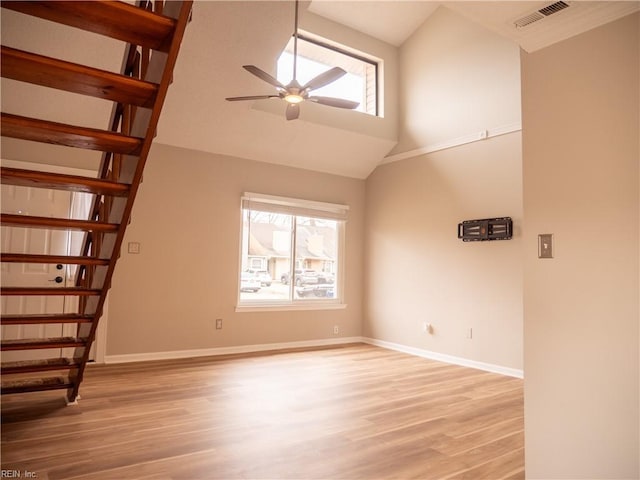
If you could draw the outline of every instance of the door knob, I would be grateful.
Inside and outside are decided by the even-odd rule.
[[[58,276],[53,279],[48,281],[53,282],[58,283],[58,284],[63,282],[64,280],[62,276]]]

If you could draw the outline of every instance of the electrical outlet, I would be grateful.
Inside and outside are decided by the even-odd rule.
[[[223,319],[219,318],[215,320],[216,328],[217,329],[222,329],[222,320]]]
[[[427,322],[423,322],[423,333],[432,334],[433,332],[433,328],[431,324]]]
[[[339,335],[339,327],[338,325],[334,325],[333,329],[333,333],[337,335],[338,333]]]

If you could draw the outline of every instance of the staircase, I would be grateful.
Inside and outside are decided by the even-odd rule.
[[[75,256],[11,253],[1,253],[1,263],[38,264],[75,265],[76,271],[73,287],[1,287],[1,296],[60,296],[77,297],[77,312],[40,314],[2,315],[2,327],[13,325],[73,325],[75,336],[2,340],[1,351],[24,351],[25,360],[1,363],[2,394],[65,389],[69,403],[76,400],[134,202],[176,61],[185,29],[190,17],[192,1],[139,1],[136,6],[120,1],[1,1],[1,7],[125,42],[126,47],[121,72],[115,73],[7,47],[1,46],[1,76],[10,79],[111,101],[113,105],[108,131],[59,123],[1,112],[1,136],[103,152],[96,178],[1,167],[1,181],[4,185],[89,193],[93,199],[90,217],[85,220],[6,214],[0,215],[1,225],[7,227],[85,232],[81,254]],[[42,351],[53,352],[43,359]]]

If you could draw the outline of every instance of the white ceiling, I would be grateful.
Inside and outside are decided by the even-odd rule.
[[[558,0],[532,1],[521,0],[509,1],[432,1],[422,0],[416,1],[394,0],[377,1],[361,0],[342,1],[326,0],[313,0],[308,9],[309,11],[399,47],[420,26],[425,22],[438,6],[445,6],[493,31],[512,39],[528,52],[534,51],[619,18],[640,9],[640,1],[600,1],[564,0],[570,7],[546,18],[544,22],[519,29],[514,26],[515,20],[556,2]]]
[[[374,134],[366,135],[348,128],[349,123],[365,114],[312,104],[303,103],[300,121],[284,120],[284,103],[277,99],[254,102],[225,102],[227,96],[273,93],[271,87],[240,68],[246,64],[252,64],[274,74],[275,60],[293,31],[293,2],[263,1],[195,1],[192,20],[187,30],[158,130],[156,142],[193,149],[365,179],[394,146],[394,141]],[[313,0],[301,4],[301,24],[307,10],[395,46],[400,45],[442,4],[498,33],[511,38],[526,50],[534,50],[610,21],[638,9],[640,2],[571,2],[571,9],[558,13],[553,22],[545,22],[544,28],[534,25],[525,31],[513,28],[513,20],[553,2],[527,1],[500,2],[348,1]],[[120,64],[124,46],[97,39],[93,35],[30,18],[2,9],[2,44],[83,62],[102,68]],[[32,116],[45,105],[45,118],[90,126],[105,126],[111,109],[107,102],[81,104],[60,93],[45,100],[31,87],[2,79],[2,111]],[[3,158],[19,158],[23,149],[18,141],[2,139]],[[50,162],[52,153],[44,154],[37,161]]]
[[[436,1],[347,1],[313,0],[308,9],[311,12],[361,32],[395,46],[400,46],[436,9],[441,3]]]

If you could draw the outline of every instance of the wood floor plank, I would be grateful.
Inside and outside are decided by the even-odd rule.
[[[521,479],[525,478],[523,465],[524,455],[524,447],[510,451],[504,455],[500,456],[480,465],[454,475],[446,479],[467,480],[474,480],[488,478],[497,480],[504,479]]]
[[[114,478],[161,479],[242,479],[251,478],[346,479],[395,478],[441,479],[448,478],[524,478],[522,380],[432,361],[367,345],[357,344],[341,347],[92,367],[87,370],[79,405],[66,408],[60,392],[4,396],[2,404],[2,468],[35,472],[39,479],[101,480]]]

